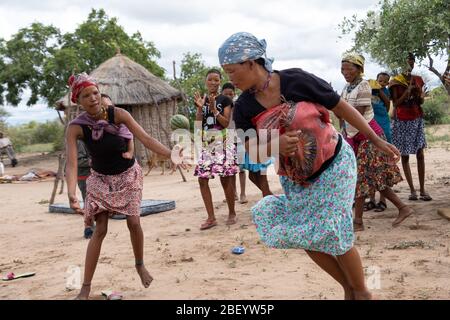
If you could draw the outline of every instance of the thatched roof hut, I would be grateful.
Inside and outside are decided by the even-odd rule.
[[[117,55],[103,63],[95,70],[91,74],[98,82],[100,91],[110,96],[114,104],[129,111],[133,117],[149,134],[168,146],[171,132],[169,121],[171,116],[176,113],[178,102],[182,101],[183,97],[182,93],[151,73],[142,66],[133,61],[124,55],[118,53]],[[67,95],[56,102],[57,110],[64,110],[68,120],[72,119],[80,111],[78,106],[70,102]],[[147,161],[149,154],[139,141],[135,141],[135,153],[137,158],[141,163]]]

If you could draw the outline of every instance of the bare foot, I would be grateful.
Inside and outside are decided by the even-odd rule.
[[[229,215],[229,216],[225,224],[228,226],[233,225],[237,223],[237,216],[235,215]]]
[[[344,292],[345,294],[344,299],[347,300],[355,300],[355,295],[354,297],[353,289],[351,288],[344,288]]]
[[[245,195],[243,196],[241,196],[240,199],[239,203],[241,204],[245,204],[249,202],[248,201]]]
[[[142,283],[145,288],[148,288],[153,280],[153,278],[149,273],[143,264],[138,266],[136,266],[137,273],[138,273],[141,279]]]
[[[354,232],[361,232],[365,230],[365,228],[362,220],[356,220],[356,218],[353,222],[353,226]]]
[[[407,205],[399,209],[399,214],[395,221],[394,221],[392,225],[393,227],[397,227],[407,218],[413,213],[414,213],[414,210],[408,206]]]
[[[88,300],[91,288],[91,286],[90,284],[86,285],[82,284],[84,285],[82,286],[80,292],[75,299],[76,300]]]
[[[366,290],[364,291],[357,291],[353,290],[354,300],[373,300],[373,297],[370,291]]]

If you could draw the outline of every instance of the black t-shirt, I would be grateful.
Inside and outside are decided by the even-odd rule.
[[[282,97],[287,101],[291,101],[297,103],[302,101],[316,103],[320,104],[330,110],[334,108],[339,102],[341,98],[326,81],[310,73],[298,68],[275,71],[280,77],[280,89]],[[236,129],[241,129],[245,131],[251,129],[256,129],[251,120],[261,113],[267,110],[256,99],[254,95],[246,91],[240,95],[239,99],[235,103],[233,118],[236,125]],[[342,143],[342,139],[339,134],[339,140],[335,150],[334,156],[325,162],[317,172],[306,180],[312,181],[316,178],[329,167],[341,149]]]
[[[209,106],[209,101],[208,96],[202,109],[203,118],[202,123],[203,130],[207,130],[214,129],[220,130],[224,129],[212,112],[210,111]],[[228,97],[221,94],[216,97],[216,107],[217,111],[219,111],[221,115],[224,115],[224,111],[226,107],[231,107],[233,104],[232,100]]]
[[[280,88],[281,94],[287,101],[300,102],[304,101],[316,103],[322,105],[328,109],[333,109],[339,103],[340,97],[326,81],[310,73],[298,68],[275,71],[280,77]],[[236,102],[233,114],[233,118],[237,129],[241,129],[245,131],[249,129],[256,129],[252,122],[254,117],[267,110],[255,98],[255,96],[247,91],[245,91],[240,96]]]
[[[127,152],[128,148],[128,139],[108,133],[104,129],[102,138],[96,141],[92,140],[92,130],[86,125],[81,125],[84,137],[83,140],[91,157],[93,170],[101,174],[108,175],[116,175],[124,172],[135,164],[135,159],[126,159],[122,157],[122,153]],[[114,107],[108,107],[108,122],[114,123]]]

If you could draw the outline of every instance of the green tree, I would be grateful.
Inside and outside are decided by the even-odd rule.
[[[7,127],[6,122],[6,118],[10,115],[0,104],[0,131],[2,131],[6,129]]]
[[[229,81],[227,76],[220,67],[208,67],[202,59],[202,55],[199,53],[194,53],[188,52],[184,54],[181,63],[181,67],[180,78],[172,81],[172,85],[182,90],[186,96],[187,102],[187,110],[184,110],[185,115],[189,117],[191,120],[195,119],[196,109],[193,99],[195,93],[198,92],[202,94],[206,93],[205,80],[207,71],[212,68],[220,70],[222,74],[222,83]]]
[[[376,11],[369,11],[364,19],[359,19],[355,14],[351,19],[345,18],[340,27],[344,36],[354,32],[355,34],[353,50],[364,51],[370,54],[377,62],[397,71],[405,67],[406,61],[406,53],[411,52],[415,54],[418,61],[424,63],[430,72],[436,75],[447,89],[447,92],[450,96],[450,84],[444,81],[444,74],[450,70],[450,2],[446,0],[382,0]],[[445,58],[448,63],[445,72],[440,72],[435,68],[433,56]]]
[[[31,89],[31,96],[26,105],[34,105],[40,97],[47,102],[49,106],[53,106],[56,101],[67,92],[67,80],[72,72],[91,72],[103,62],[115,55],[117,49],[138,63],[142,65],[158,77],[164,77],[164,69],[158,66],[155,59],[160,57],[160,53],[152,42],[144,41],[139,31],[130,36],[124,30],[118,23],[117,18],[109,18],[103,9],[97,10],[93,9],[85,22],[81,23],[73,33],[62,34],[57,28],[39,23],[33,23],[30,27],[22,29],[8,41],[0,40],[0,94],[6,92],[6,102],[17,106],[22,99],[22,94],[25,89]]]

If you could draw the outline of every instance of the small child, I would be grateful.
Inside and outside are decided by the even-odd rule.
[[[127,151],[122,154],[122,157],[126,159],[132,159],[134,155],[134,143],[133,139],[128,140]],[[102,105],[106,108],[108,108],[110,106],[114,106],[110,97],[106,94],[102,93],[101,95],[101,99]]]

